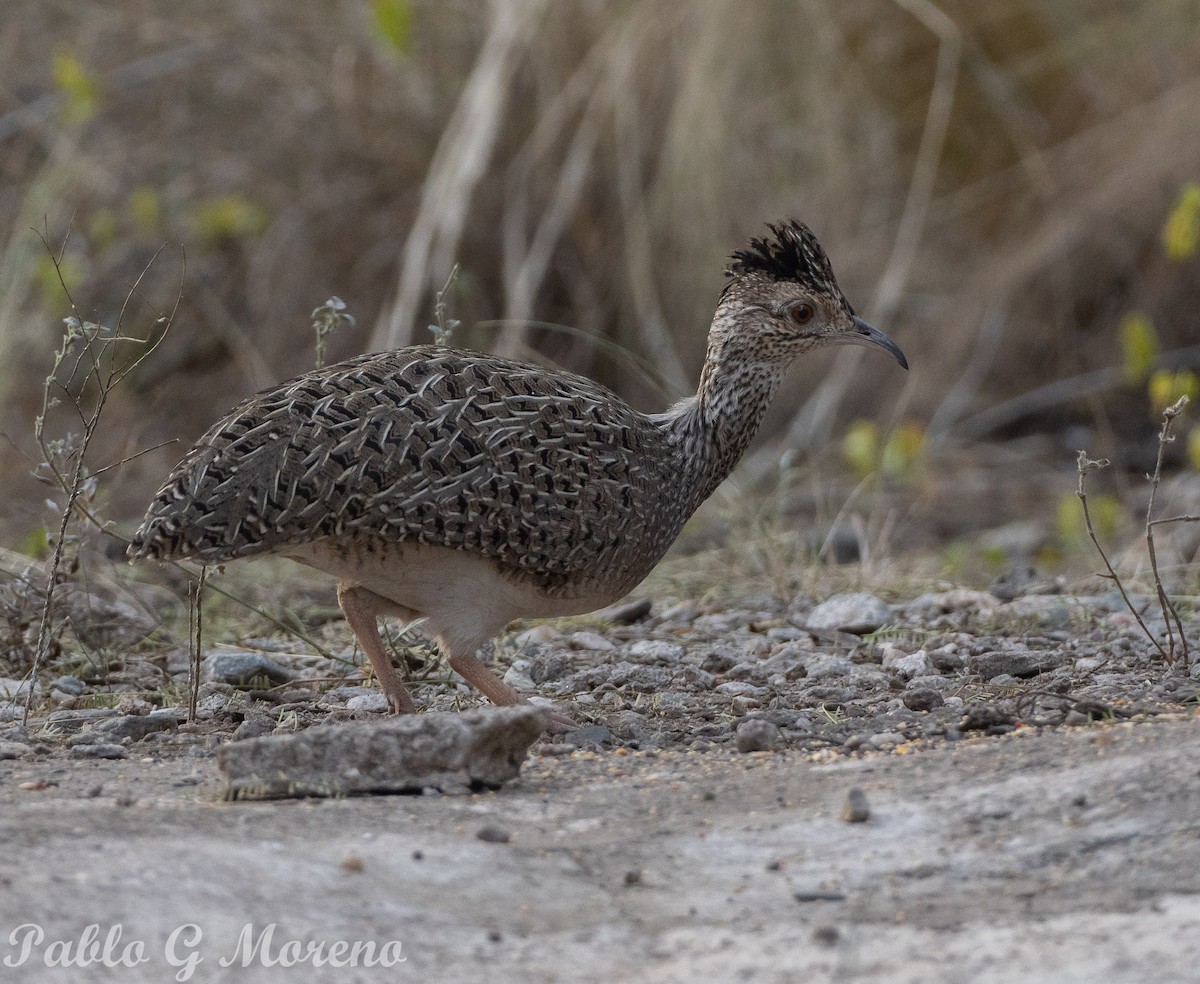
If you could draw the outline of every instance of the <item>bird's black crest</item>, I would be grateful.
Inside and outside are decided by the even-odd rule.
[[[777,225],[767,224],[772,236],[752,239],[748,248],[733,252],[725,276],[732,278],[745,274],[760,273],[775,279],[796,281],[816,291],[832,294],[850,309],[836,282],[830,261],[811,230],[805,225],[794,219]]]

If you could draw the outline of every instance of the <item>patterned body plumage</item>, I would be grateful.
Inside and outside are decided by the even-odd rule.
[[[323,538],[420,543],[475,552],[555,596],[596,582],[633,587],[661,557],[684,521],[678,497],[663,497],[664,486],[679,472],[664,433],[605,387],[585,378],[462,350],[417,347],[365,356],[303,375],[251,397],[211,428],[174,470],[154,501],[131,550],[138,557],[190,557],[213,564]]]

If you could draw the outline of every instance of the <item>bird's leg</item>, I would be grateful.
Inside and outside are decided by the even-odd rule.
[[[452,669],[483,694],[493,703],[499,706],[526,705],[530,702],[500,679],[476,656],[470,653],[448,654],[448,661]],[[548,730],[553,733],[563,733],[574,729],[578,726],[569,716],[552,711]],[[450,652],[443,640],[443,648]]]
[[[417,615],[364,588],[342,582],[337,587],[337,599],[346,620],[365,651],[391,708],[396,713],[415,713],[417,708],[395,669],[378,631],[377,618],[383,614],[393,614],[412,621]]]

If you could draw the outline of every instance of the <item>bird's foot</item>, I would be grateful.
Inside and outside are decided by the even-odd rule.
[[[567,715],[560,712],[551,712],[546,729],[546,733],[553,735],[561,735],[579,728],[579,724]]]

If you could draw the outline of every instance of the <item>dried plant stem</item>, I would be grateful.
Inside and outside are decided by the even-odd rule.
[[[1145,534],[1153,579],[1158,600],[1165,624],[1168,644],[1168,662],[1174,662],[1176,645],[1175,634],[1179,636],[1179,648],[1186,664],[1189,654],[1189,649],[1179,614],[1162,584],[1158,568],[1154,538],[1154,526],[1153,515],[1154,503],[1160,480],[1165,448],[1174,439],[1170,432],[1173,421],[1182,413],[1188,402],[1188,396],[1181,396],[1177,402],[1163,411],[1163,421],[1158,440],[1158,450],[1154,471],[1150,478],[1150,492],[1147,505]]]
[[[187,720],[190,724],[195,721],[197,716],[203,646],[203,609],[202,598],[206,580],[207,566],[202,566],[197,580],[189,585],[189,676]]]
[[[43,605],[39,623],[38,637],[33,662],[29,672],[30,684],[23,709],[22,724],[27,725],[32,706],[37,678],[50,646],[54,595],[62,560],[68,525],[82,486],[83,459],[92,432],[89,428],[81,445],[66,506],[63,510],[51,562],[48,569]]]
[[[1106,577],[1112,580],[1120,593],[1125,604],[1146,636],[1164,658],[1170,661],[1171,657],[1151,632],[1130,599],[1124,586],[1109,560],[1095,533],[1090,515],[1085,488],[1086,476],[1089,471],[1105,467],[1111,463],[1106,459],[1092,460],[1087,457],[1086,452],[1081,450],[1078,454],[1077,463],[1078,476],[1077,495],[1081,502],[1088,535],[1099,554],[1107,570]]]

